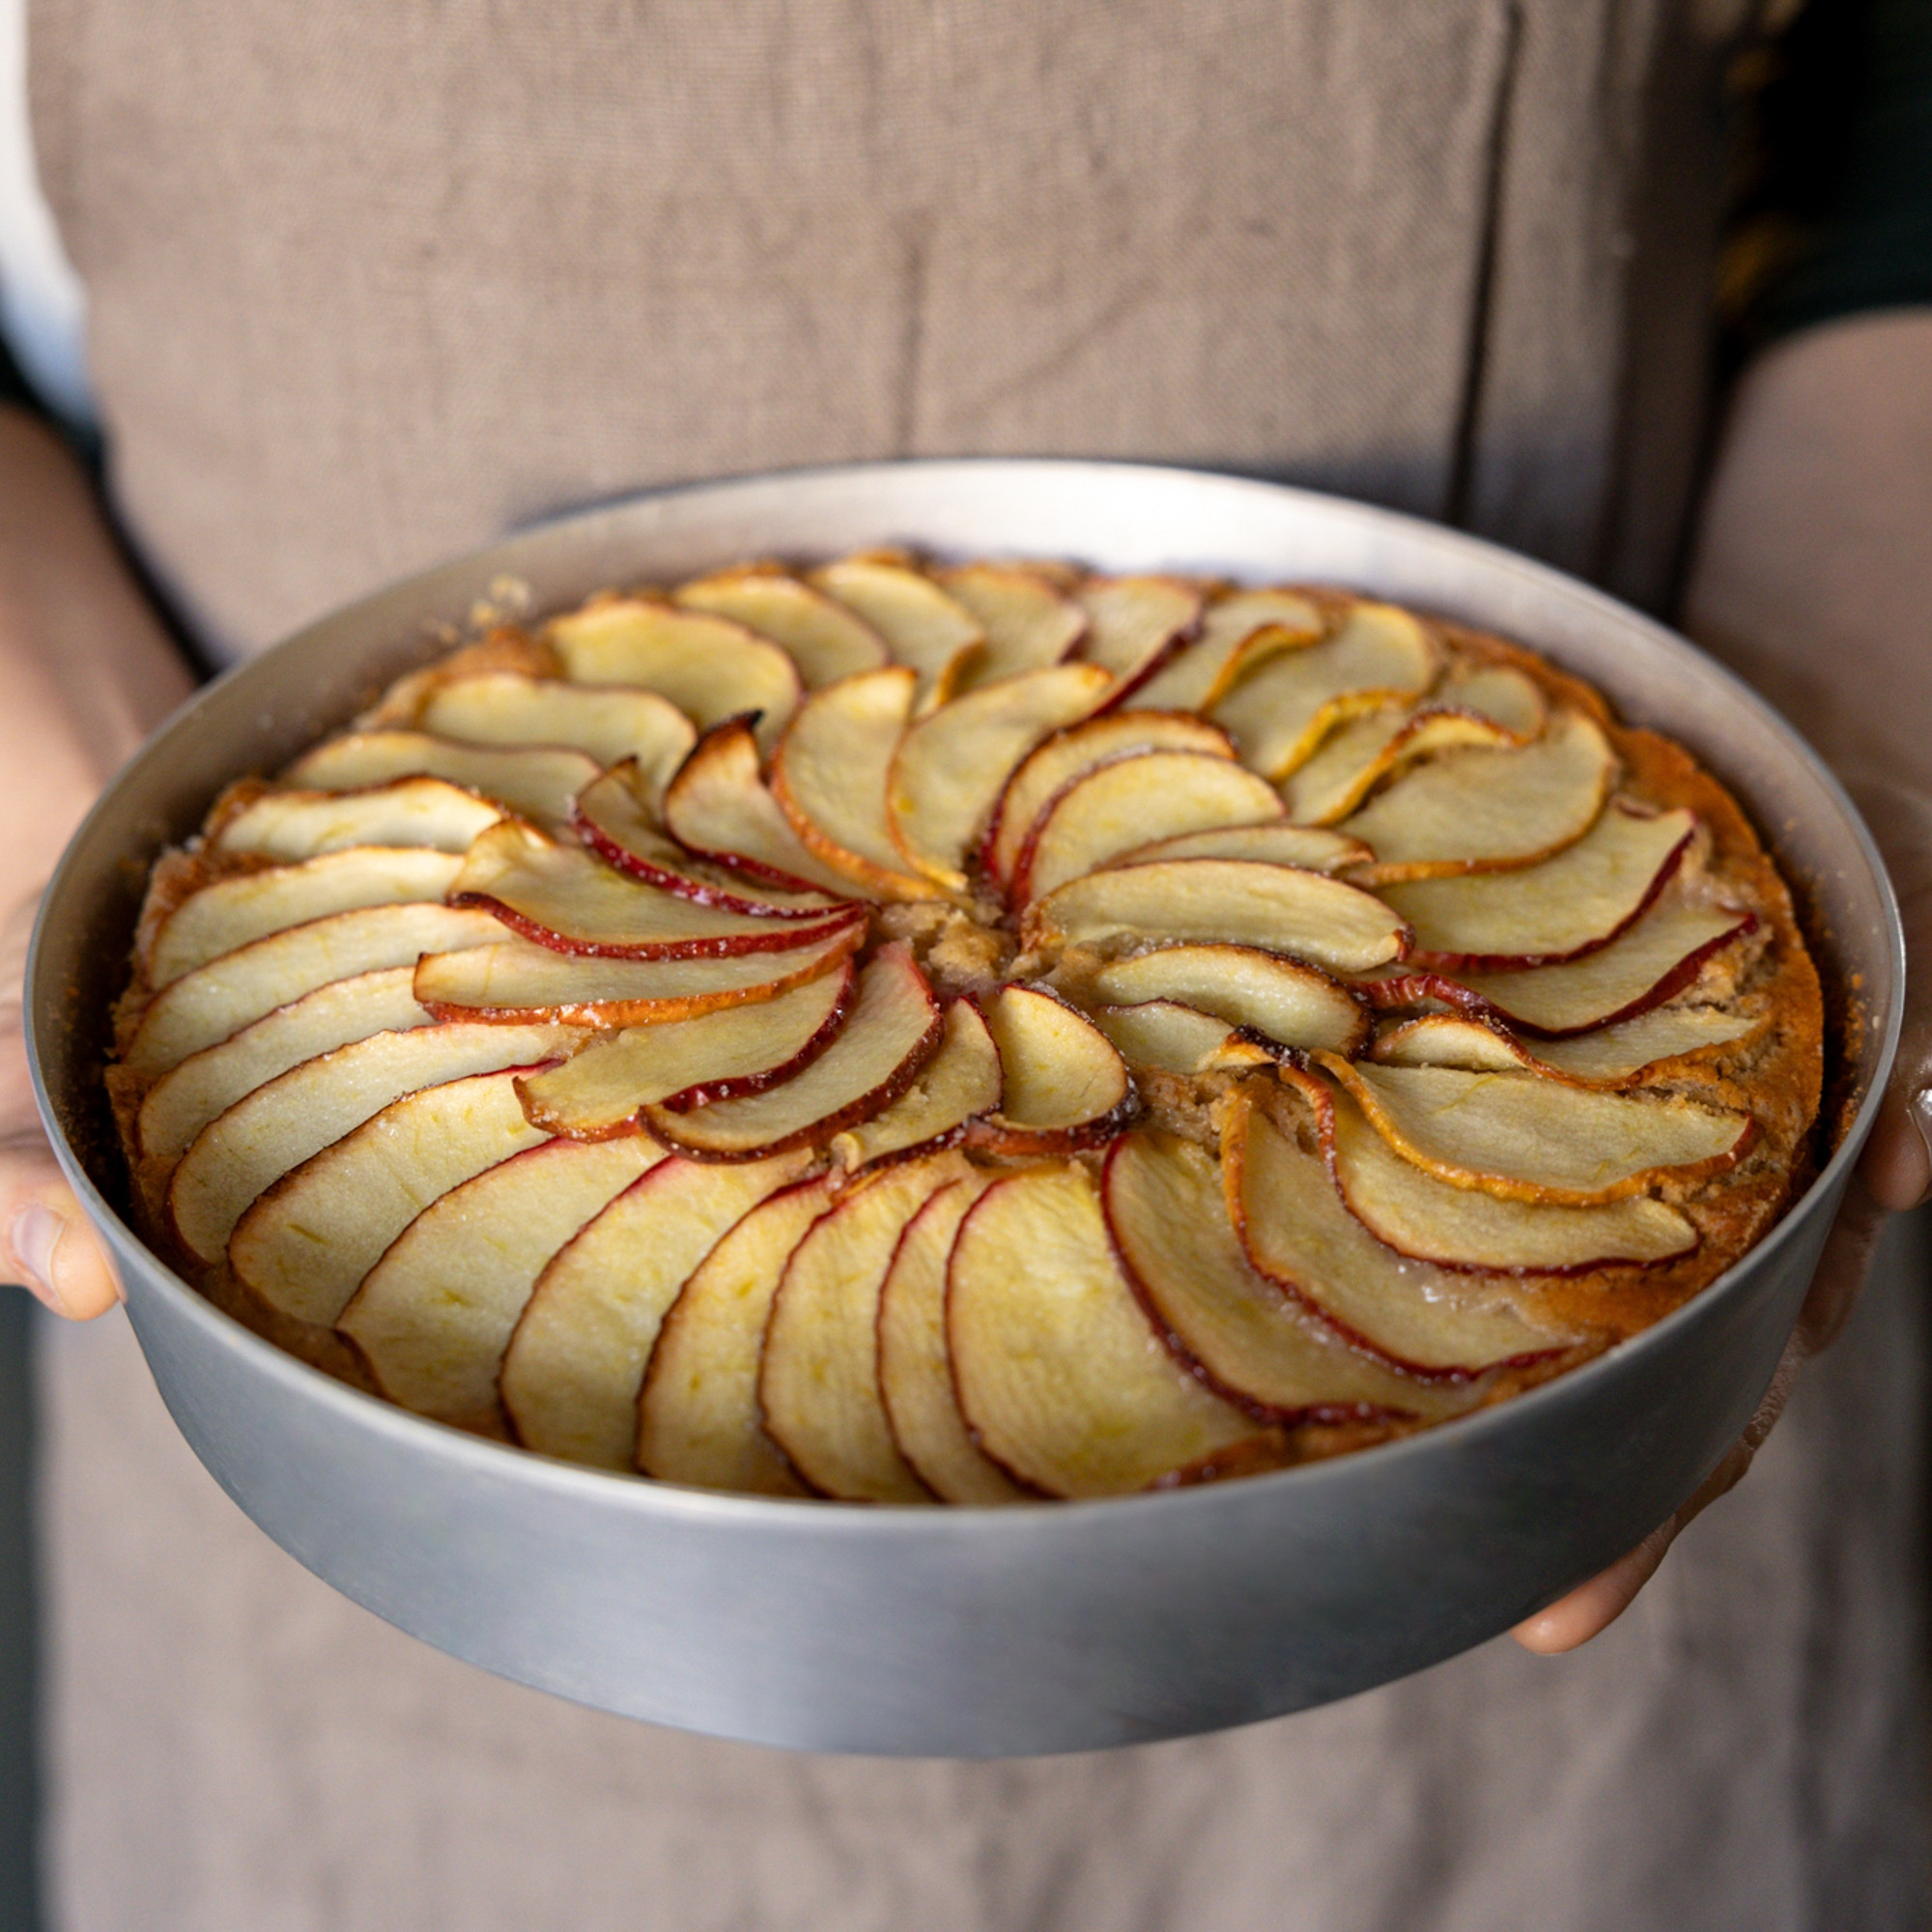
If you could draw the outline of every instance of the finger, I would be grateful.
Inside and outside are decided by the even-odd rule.
[[[1905,1212],[1920,1205],[1932,1189],[1932,1095],[1921,1083],[1924,1069],[1914,1060],[1881,1104],[1873,1130],[1858,1165],[1858,1175],[1871,1198],[1883,1208]]]
[[[1854,1172],[1802,1309],[1796,1333],[1805,1354],[1815,1354],[1834,1341],[1852,1313],[1868,1273],[1875,1249],[1889,1214],[1864,1184],[1861,1173]]]
[[[123,1297],[120,1283],[111,1261],[58,1170],[51,1152],[43,1146],[0,1149],[0,1233],[7,1244],[0,1256],[0,1272],[23,1285],[55,1313],[73,1320],[91,1320],[110,1309]]]

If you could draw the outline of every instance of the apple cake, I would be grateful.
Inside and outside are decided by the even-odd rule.
[[[152,873],[109,1079],[145,1234],[217,1303],[311,1363],[421,1414],[574,1462],[717,1490],[904,1504],[1097,1496],[1273,1468],[1425,1428],[1564,1373],[1679,1306],[1768,1231],[1811,1171],[1825,1053],[1821,990],[1784,883],[1728,791],[1672,741],[1620,724],[1595,691],[1520,646],[1352,593],[870,553],[801,569],[759,563],[473,632],[270,780],[240,780]]]

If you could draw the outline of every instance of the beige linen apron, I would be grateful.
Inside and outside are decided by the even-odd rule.
[[[249,651],[333,603],[545,512],[642,484],[836,458],[974,452],[1084,453],[1180,460],[1312,481],[1465,524],[1654,602],[1667,594],[1701,424],[1702,323],[1716,192],[1715,79],[1731,10],[1651,0],[34,0],[30,48],[41,171],[92,300],[92,355],[119,504],[143,553],[218,653]],[[1499,1644],[1385,1691],[1246,1732],[1088,1758],[980,1766],[811,1759],[688,1738],[575,1710],[432,1655],[307,1578],[225,1503],[172,1433],[121,1323],[46,1338],[54,1870],[61,1926],[78,1932],[293,1928],[1831,1928],[1915,1923],[1916,1706],[1907,1659],[1916,1356],[1905,1309],[1879,1300],[1799,1404],[1741,1498],[1700,1526],[1630,1619],[1582,1658],[1552,1664]]]

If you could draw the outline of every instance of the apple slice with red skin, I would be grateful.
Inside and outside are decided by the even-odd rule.
[[[833,1177],[819,1175],[780,1189],[747,1212],[687,1278],[660,1327],[639,1397],[636,1464],[644,1473],[663,1480],[733,1492],[792,1496],[810,1494],[765,1431],[756,1396],[764,1333],[779,1284],[793,1252],[834,1200]]]
[[[1087,617],[1080,606],[1038,572],[1021,566],[976,562],[932,572],[934,581],[978,621],[985,637],[985,648],[969,667],[960,689],[972,689],[1060,663],[1076,649],[1087,630]],[[1095,682],[1094,699],[1107,690],[1110,679]]]
[[[944,1021],[939,1004],[908,948],[898,943],[882,949],[861,973],[857,996],[838,1037],[797,1075],[763,1092],[674,1112],[659,1104],[645,1108],[646,1130],[674,1151],[707,1161],[740,1161],[767,1157],[803,1145],[822,1146],[837,1132],[880,1114],[909,1089],[941,1041]]]
[[[1206,1387],[1162,1346],[1113,1249],[1095,1185],[1082,1166],[1070,1163],[1033,1166],[994,1181],[962,1220],[949,1259],[946,1302],[947,1343],[961,1410],[980,1448],[1018,1480],[1051,1495],[1089,1497],[1137,1492],[1254,1435],[1252,1417]]]
[[[1531,1046],[1495,1020],[1451,1012],[1428,1014],[1399,1024],[1377,1037],[1369,1056],[1378,1064],[1399,1066],[1449,1066],[1477,1071],[1528,1071],[1587,1086],[1616,1089],[1634,1084],[1662,1067],[1702,1059],[1760,1032],[1767,1020],[1710,1007],[1665,1006],[1607,1028]]]
[[[1094,995],[1112,1004],[1175,1001],[1285,1046],[1304,1050],[1326,1048],[1352,1055],[1366,1042],[1369,1030],[1368,1010],[1356,996],[1326,974],[1300,961],[1257,948],[1228,945],[1184,945],[1166,947],[1102,965],[1092,981]]]
[[[738,1005],[770,1000],[836,969],[862,945],[867,931],[855,922],[832,929],[823,940],[784,952],[741,953],[727,957],[668,960],[611,959],[564,953],[516,938],[474,948],[474,958],[462,952],[422,956],[414,972],[416,1000],[438,1019],[475,1019],[518,1023],[543,1019],[582,1027],[634,1027],[685,1019]]]
[[[834,1136],[829,1148],[834,1159],[852,1171],[874,1162],[941,1151],[963,1140],[972,1122],[999,1106],[1003,1078],[1000,1055],[981,1011],[968,999],[950,1003],[939,1046],[907,1090],[883,1112]]]
[[[872,553],[838,559],[809,574],[810,583],[854,611],[884,639],[894,661],[915,672],[922,710],[947,702],[985,648],[985,631],[974,614],[899,554]]]
[[[208,837],[215,851],[253,854],[283,861],[298,861],[351,847],[377,845],[426,848],[460,856],[482,831],[503,816],[499,807],[441,778],[410,778],[355,791],[266,790],[248,794],[235,791],[213,815]]]
[[[473,844],[449,894],[450,904],[487,910],[511,931],[550,949],[582,956],[667,960],[782,952],[813,944],[862,914],[850,903],[830,902],[822,918],[772,918],[729,911],[643,884],[611,867],[579,846],[562,844],[515,820],[505,820],[484,833]]]
[[[576,1463],[624,1471],[634,1470],[639,1390],[663,1321],[689,1277],[719,1240],[766,1197],[803,1178],[812,1156],[805,1152],[726,1168],[669,1158],[654,1166],[585,1225],[546,1265],[509,1341],[499,1377],[499,1393],[516,1438],[528,1449]]]
[[[172,1232],[185,1252],[206,1265],[219,1260],[243,1210],[271,1183],[401,1096],[422,1088],[481,1073],[536,1064],[575,1044],[560,1028],[458,1025],[424,1027],[374,1035],[300,1064],[234,1103],[199,1133],[176,1168],[166,1196]]]
[[[565,1064],[524,1080],[519,1088],[527,1120],[548,1132],[589,1140],[640,1132],[643,1107],[660,1103],[679,1112],[700,1103],[764,1091],[798,1074],[835,1040],[856,994],[857,969],[848,957],[837,969],[763,1002],[731,1006],[691,1018],[630,1028],[595,1040]]]
[[[416,731],[382,730],[347,733],[322,742],[284,770],[279,782],[293,790],[353,791],[413,777],[440,778],[520,813],[550,829],[567,825],[575,796],[600,774],[601,766],[583,753],[564,747],[537,746],[492,747],[469,745]]]
[[[451,1189],[547,1137],[526,1122],[516,1093],[517,1073],[507,1069],[443,1082],[401,1096],[274,1181],[243,1211],[228,1241],[228,1262],[237,1280],[268,1305],[299,1321],[332,1327],[369,1269],[425,1207]]]
[[[707,731],[668,788],[663,805],[664,827],[689,853],[764,883],[794,892],[828,891],[836,895],[867,896],[866,888],[817,858],[799,838],[761,779],[759,754],[749,722],[732,718]]]
[[[1401,1371],[1432,1382],[1466,1383],[1497,1367],[1525,1365],[1570,1346],[1579,1338],[1534,1324],[1493,1292],[1486,1295],[1469,1278],[1406,1258],[1375,1237],[1342,1204],[1321,1153],[1305,1150],[1270,1117],[1259,1095],[1243,1087],[1232,1098],[1223,1125],[1221,1179],[1227,1222],[1255,1271],[1331,1326],[1339,1335]]]
[[[672,594],[677,606],[728,618],[782,646],[792,658],[807,690],[816,690],[848,675],[884,667],[890,660],[884,638],[855,612],[777,565],[754,565],[718,572],[679,586]]]
[[[533,1146],[452,1189],[425,1207],[372,1266],[338,1318],[337,1332],[352,1346],[384,1396],[418,1413],[498,1437],[508,1435],[496,1382],[510,1337],[545,1265],[611,1198],[667,1156],[647,1139],[636,1137],[595,1144],[552,1139]]]
[[[1100,668],[1077,663],[1026,670],[969,692],[908,726],[896,747],[887,778],[887,828],[897,851],[913,868],[952,892],[964,893],[969,885],[963,867],[968,854],[981,835],[1010,771],[1044,738],[1089,712],[1109,682]]]
[[[698,903],[753,917],[823,921],[852,904],[848,896],[831,897],[819,891],[799,892],[755,883],[739,874],[696,859],[664,830],[635,765],[628,762],[615,766],[584,790],[574,807],[574,828],[582,843],[608,865],[653,887]]]
[[[1476,1392],[1410,1378],[1387,1361],[1361,1352],[1359,1336],[1345,1337],[1303,1294],[1257,1272],[1232,1226],[1216,1163],[1208,1151],[1176,1135],[1142,1129],[1123,1136],[1110,1148],[1102,1173],[1102,1202],[1115,1250],[1150,1319],[1184,1365],[1193,1368],[1219,1393],[1265,1420],[1292,1422],[1394,1416],[1437,1419],[1472,1405]],[[1325,1207],[1355,1239],[1376,1246],[1334,1199],[1325,1173],[1312,1155],[1315,1181],[1327,1197]],[[1390,1274],[1391,1289],[1413,1295],[1413,1287]],[[1387,1255],[1390,1271],[1404,1264]]]
[[[878,1388],[894,1442],[901,1456],[931,1492],[948,1503],[995,1506],[1029,1500],[1031,1494],[976,1447],[958,1406],[946,1341],[945,1297],[947,1264],[960,1222],[991,1179],[976,1175],[943,1184],[907,1222],[880,1291],[877,1322]]]
[[[1340,724],[1314,753],[1284,781],[1281,789],[1290,815],[1298,825],[1333,826],[1358,808],[1376,786],[1435,753],[1463,746],[1506,746],[1520,742],[1512,732],[1476,713],[1429,704],[1419,709],[1393,701]]]
[[[1216,828],[1161,839],[1123,854],[1119,864],[1142,864],[1157,860],[1202,858],[1243,860],[1331,873],[1374,859],[1371,850],[1359,841],[1325,829],[1276,822]]]
[[[729,717],[757,713],[759,741],[768,748],[794,714],[803,692],[798,670],[789,655],[776,643],[729,618],[682,610],[653,597],[614,594],[592,599],[579,610],[551,619],[542,632],[571,681],[600,686],[628,685],[657,693],[673,704],[702,731]]]
[[[1077,650],[1080,657],[1108,670],[1114,679],[1108,701],[1122,705],[1198,633],[1206,602],[1201,586],[1171,577],[1142,575],[1085,581],[1073,593],[1087,619],[1087,630]]]
[[[1153,999],[1130,1004],[1101,1007],[1087,1016],[1106,1036],[1132,1069],[1145,1069],[1186,1077],[1237,1065],[1267,1065],[1274,1057],[1261,1043],[1241,1040],[1226,1020],[1169,999]]]
[[[1114,940],[1246,945],[1293,954],[1334,972],[1364,972],[1403,957],[1409,944],[1409,929],[1396,913],[1369,893],[1320,873],[1262,863],[1207,859],[1134,863],[1076,879],[1029,907],[1025,929],[1028,944],[1091,944]]]
[[[1464,874],[1383,887],[1382,897],[1415,931],[1409,957],[1417,965],[1456,973],[1519,970],[1572,961],[1606,946],[1632,925],[1655,900],[1681,866],[1697,832],[1696,815],[1686,809],[1646,816],[1612,803],[1583,837],[1550,859],[1508,872]]]
[[[1009,896],[1016,903],[1042,896],[1153,841],[1191,833],[1269,822],[1283,816],[1282,804],[1270,785],[1234,761],[1194,752],[1150,752],[1122,757],[1087,772],[1065,786],[1035,822],[1015,864]]]
[[[199,967],[258,939],[322,918],[366,906],[442,900],[462,864],[456,856],[422,848],[367,846],[343,848],[311,859],[215,879],[190,895],[161,923],[147,951],[146,973],[150,984],[158,989]]]
[[[1042,988],[1008,984],[981,1007],[1002,1065],[1002,1087],[998,1110],[974,1120],[967,1129],[967,1145],[1002,1153],[1065,1152],[1100,1145],[1122,1129],[1139,1111],[1140,1101],[1124,1062],[1111,1041],[1092,1021]]]
[[[1136,705],[1183,711],[1207,711],[1233,683],[1238,667],[1252,650],[1297,650],[1320,640],[1326,625],[1320,608],[1303,593],[1283,587],[1232,591],[1212,601],[1203,613],[1198,637],[1176,652],[1132,693]]]
[[[803,1478],[821,1493],[850,1501],[907,1504],[929,1503],[934,1497],[897,1450],[880,1393],[878,1326],[881,1288],[909,1221],[938,1189],[972,1173],[961,1155],[944,1153],[884,1170],[851,1189],[804,1236],[784,1268],[766,1329],[756,1389],[766,1430]]]

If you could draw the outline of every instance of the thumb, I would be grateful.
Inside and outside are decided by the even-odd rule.
[[[114,1266],[44,1145],[17,1144],[0,1149],[0,1236],[5,1236],[5,1250],[0,1252],[0,1279],[17,1280],[56,1314],[75,1320],[91,1320],[112,1308],[122,1296]]]

